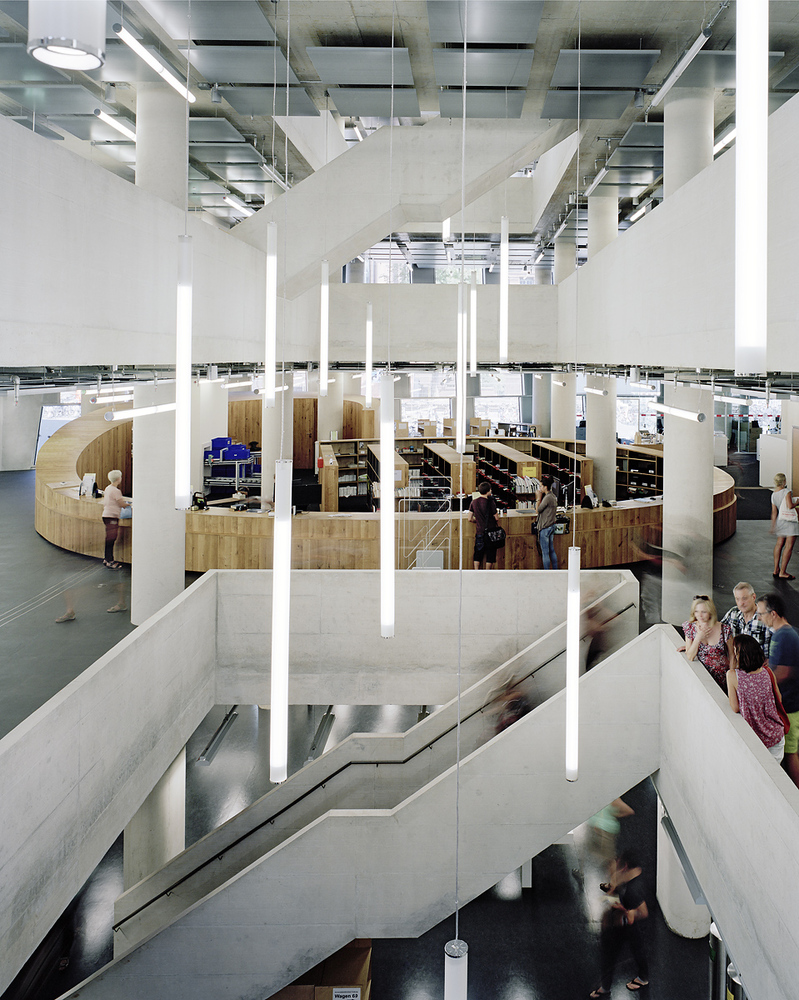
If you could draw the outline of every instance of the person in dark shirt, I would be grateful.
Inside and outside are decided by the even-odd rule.
[[[799,787],[799,635],[785,618],[786,606],[781,596],[770,592],[757,600],[757,613],[760,621],[772,630],[769,651],[769,665],[776,677],[785,710],[790,721],[790,729],[785,738],[785,749],[782,765],[797,787]]]
[[[637,976],[626,984],[628,990],[635,992],[648,985],[648,963],[640,924],[649,916],[641,877],[642,869],[633,851],[625,851],[618,858],[615,870],[609,883],[603,883],[602,887],[609,895],[617,895],[618,900],[603,916],[600,938],[602,973],[602,984],[589,995],[593,999],[610,994],[613,982],[613,975],[618,957],[625,943],[628,943],[637,968]]]
[[[479,496],[472,501],[467,517],[476,527],[475,543],[473,555],[474,569],[479,570],[484,559],[486,569],[494,569],[496,562],[497,547],[491,544],[486,534],[487,530],[496,526],[496,503],[492,495],[490,482],[482,482],[478,488]]]

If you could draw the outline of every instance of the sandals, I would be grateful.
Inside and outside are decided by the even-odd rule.
[[[61,623],[75,620],[76,616],[74,611],[69,611],[71,612],[66,612],[62,615],[55,619],[55,623]]]
[[[592,1000],[596,1000],[601,997],[610,995],[610,991],[606,991],[600,987],[597,988],[588,995]]]
[[[634,979],[626,984],[626,988],[631,991],[637,991],[649,985],[649,981],[644,982],[640,980],[640,977],[635,977]]]
[[[122,564],[116,561],[106,561],[104,558],[103,565],[108,568],[114,570],[118,570],[122,569]]]
[[[123,612],[128,610],[128,608],[122,604],[117,604],[107,609],[107,613]]]
[[[778,579],[791,581],[796,579],[794,575],[789,574],[784,576],[779,576],[777,577]]]

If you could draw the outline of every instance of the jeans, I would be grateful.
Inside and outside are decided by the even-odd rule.
[[[555,524],[539,530],[538,536],[540,545],[544,569],[558,569],[558,564],[557,557],[555,552],[553,536],[555,531]]]

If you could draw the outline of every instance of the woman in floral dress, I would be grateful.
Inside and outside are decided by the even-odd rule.
[[[730,659],[732,648],[732,628],[727,624],[719,622],[714,602],[708,595],[697,595],[692,603],[689,620],[682,624],[686,641],[686,655],[689,660],[698,659],[726,693],[726,675],[730,667]]]

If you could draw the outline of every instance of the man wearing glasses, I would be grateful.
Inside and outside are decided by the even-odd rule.
[[[757,616],[772,632],[770,645],[769,664],[776,677],[785,710],[789,717],[791,725],[789,733],[785,736],[785,753],[782,765],[798,788],[799,786],[799,713],[799,635],[785,617],[786,606],[780,595],[771,593],[757,600]]]

